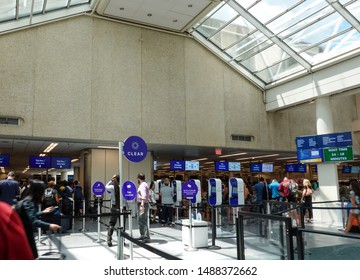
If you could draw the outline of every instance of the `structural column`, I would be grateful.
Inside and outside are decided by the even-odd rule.
[[[313,201],[315,202],[324,201],[335,201],[339,199],[338,186],[338,176],[336,163],[323,163],[317,164],[319,188],[315,193]],[[333,133],[334,131],[333,121],[330,101],[330,97],[322,97],[316,100],[316,105],[317,135]],[[314,219],[318,221],[336,223],[341,223],[341,210],[325,210],[321,209],[314,211]],[[316,204],[313,206],[326,207],[339,207],[339,203],[329,203],[325,204]]]

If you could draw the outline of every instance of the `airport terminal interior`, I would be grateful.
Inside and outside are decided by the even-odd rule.
[[[0,94],[3,98],[0,108],[0,179],[5,179],[9,171],[14,171],[18,180],[26,184],[33,178],[47,181],[49,176],[55,176],[57,183],[79,181],[83,188],[84,203],[82,216],[73,211],[61,219],[66,225],[63,232],[35,232],[40,259],[94,260],[98,258],[131,260],[188,259],[203,257],[214,260],[286,260],[290,259],[331,260],[360,259],[359,244],[360,235],[356,229],[344,235],[350,204],[339,195],[338,187],[352,179],[360,180],[360,0],[65,0],[0,0],[0,46],[4,54],[0,59],[3,69],[0,73]],[[147,181],[160,183],[168,176],[173,183],[198,180],[201,197],[207,201],[206,192],[211,193],[210,178],[217,178],[230,185],[230,178],[240,179],[247,183],[263,178],[269,185],[274,178],[281,182],[284,177],[295,179],[307,178],[320,186],[313,194],[313,219],[307,220],[306,207],[296,204],[266,200],[262,206],[243,200],[232,204],[204,206],[204,201],[176,201],[173,210],[173,223],[163,228],[158,215],[155,222],[149,221],[151,240],[148,244],[139,240],[136,203],[129,201],[124,225],[114,237],[114,246],[107,247],[106,238],[110,208],[109,195],[105,193],[100,208],[92,188],[99,181],[106,184],[114,174],[122,174],[121,181],[135,181],[138,172],[145,172]],[[146,141],[146,159],[140,163],[128,159],[126,153],[120,156],[128,138],[136,135]],[[140,143],[130,145],[136,155]],[[201,212],[201,222],[196,219],[197,209]],[[195,213],[193,224],[189,223],[191,212]]]

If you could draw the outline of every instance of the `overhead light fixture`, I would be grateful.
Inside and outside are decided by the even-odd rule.
[[[230,154],[219,156],[219,158],[223,158],[227,157],[238,156],[248,154],[245,152],[241,152],[243,153]]]
[[[199,159],[194,159],[190,161],[197,161],[208,160],[208,158],[201,158]]]
[[[79,160],[79,158],[74,158],[76,159],[72,159],[71,162],[75,162]]]
[[[52,143],[42,152],[46,153],[50,153],[58,144],[59,143]]]
[[[25,168],[22,172],[22,173],[26,173],[29,169],[31,167],[27,166],[27,168]]]
[[[1,168],[1,172],[4,173],[5,173],[5,168],[4,167],[0,167]]]
[[[106,149],[118,149],[118,146],[97,146],[97,148]]]
[[[291,157],[278,158],[275,160],[280,160],[293,159],[297,159],[297,156],[295,156]]]
[[[47,156],[45,155],[47,154],[43,154],[43,153],[38,156],[43,157]]]

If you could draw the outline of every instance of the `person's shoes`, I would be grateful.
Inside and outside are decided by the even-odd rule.
[[[107,243],[108,247],[112,247],[113,245],[111,241],[107,241]]]
[[[144,242],[142,243],[150,243],[150,238],[145,238],[141,240]]]

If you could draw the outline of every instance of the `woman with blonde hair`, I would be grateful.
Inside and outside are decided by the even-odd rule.
[[[308,210],[308,217],[307,221],[308,223],[312,223],[313,216],[312,205],[312,195],[314,191],[311,185],[311,183],[308,179],[304,179],[303,182],[303,187],[301,201],[303,207],[303,214],[305,218],[306,210]]]

